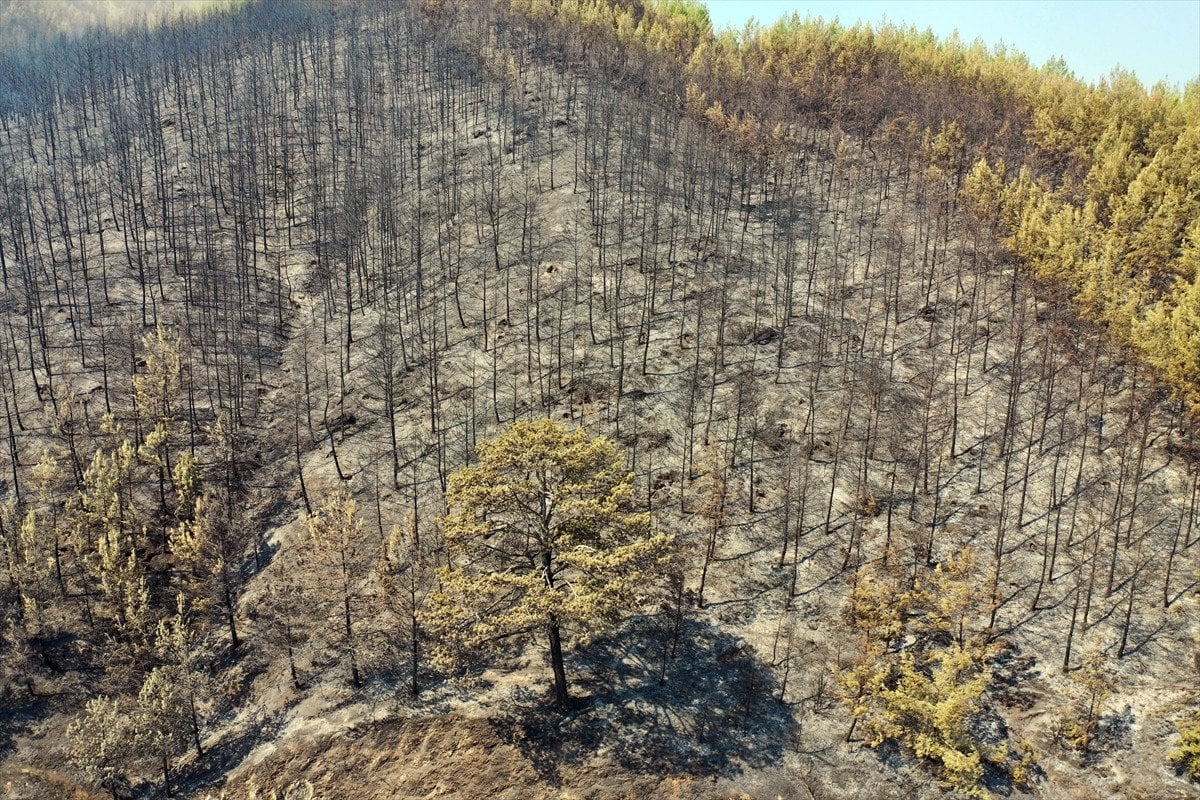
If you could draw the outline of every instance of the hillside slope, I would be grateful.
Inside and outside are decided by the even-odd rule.
[[[1194,712],[1196,446],[1184,408],[1155,388],[1147,372],[1075,319],[1068,299],[1030,281],[999,244],[997,230],[958,207],[956,173],[933,141],[848,138],[835,126],[793,126],[764,144],[721,119],[684,113],[653,91],[486,6],[464,15],[417,3],[331,10],[280,3],[94,44],[87,82],[48,70],[25,113],[4,120],[2,189],[4,517],[2,768],[29,797],[61,795],[64,780],[151,796],[166,776],[185,797],[571,796],[944,797],[944,771],[891,734],[867,748],[872,720],[843,678],[876,653],[895,686],[902,654],[934,662],[957,641],[977,659],[963,676],[989,676],[965,728],[987,748],[978,786],[1009,796],[1188,797],[1196,788],[1167,763],[1177,721]],[[447,557],[437,529],[448,475],[472,462],[475,445],[516,420],[545,416],[610,437],[625,449],[638,501],[679,543],[678,575],[646,576],[644,612],[567,656],[575,702],[563,716],[548,709],[543,649],[511,649],[481,673],[456,674],[433,664],[419,614]],[[194,710],[130,750],[115,736],[105,752],[67,726],[99,694],[143,720],[149,675],[171,674]],[[310,535],[305,519],[341,487],[357,498],[360,534],[339,552]],[[1110,676],[1083,752],[1063,741],[1088,670]],[[883,601],[909,610],[883,648],[861,621],[863,587],[896,590]],[[931,585],[958,599],[950,610],[933,607]],[[411,525],[401,559],[390,533]]]

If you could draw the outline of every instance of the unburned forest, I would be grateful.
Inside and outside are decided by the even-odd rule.
[[[0,64],[0,783],[12,798],[703,798],[1194,798],[1200,773],[1196,385],[1198,85],[1145,88],[1123,73],[1090,87],[1056,68],[898,28],[849,28],[796,18],[738,34],[713,32],[702,6],[684,1],[315,3],[278,0],[29,43]]]

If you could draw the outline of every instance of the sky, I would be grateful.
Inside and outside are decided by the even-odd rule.
[[[1002,43],[1025,53],[1036,66],[1060,55],[1077,78],[1093,83],[1117,66],[1130,70],[1148,87],[1161,80],[1180,86],[1200,75],[1200,0],[903,0],[706,0],[714,27],[740,27],[751,17],[766,24],[789,12],[830,20],[836,18],[843,24],[889,22],[929,28],[942,39],[956,30],[965,42],[978,38],[992,46]]]

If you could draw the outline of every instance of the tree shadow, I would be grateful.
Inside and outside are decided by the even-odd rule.
[[[12,755],[18,738],[31,732],[36,724],[48,716],[52,708],[52,698],[41,696],[0,696],[0,762]]]
[[[284,727],[280,719],[261,722],[230,734],[217,743],[210,742],[202,759],[193,759],[190,753],[184,764],[178,765],[172,782],[177,794],[181,791],[185,794],[198,793],[207,789],[216,790],[223,786],[230,771],[244,763],[257,746],[277,738]],[[156,789],[162,786],[157,778],[149,784]]]
[[[1137,644],[1127,647],[1124,654],[1126,657],[1140,653],[1150,647],[1160,633],[1166,629],[1168,622],[1164,619],[1160,619],[1152,627],[1148,624],[1136,624],[1131,625],[1130,641],[1135,637],[1141,638]]]
[[[789,708],[777,700],[778,686],[772,673],[747,643],[699,620],[685,620],[674,658],[670,658],[670,634],[655,618],[639,617],[629,621],[619,632],[578,650],[567,665],[575,671],[572,703],[564,714],[551,708],[544,694],[528,690],[515,693],[508,712],[494,721],[498,734],[521,751],[546,782],[559,784],[562,770],[580,766],[599,752],[628,770],[645,774],[685,774],[698,777],[727,777],[779,762],[797,727]]]
[[[20,681],[15,674],[0,682],[0,763],[13,756],[22,737],[34,734],[41,725],[58,714],[78,712],[81,706],[80,698],[89,696],[101,670],[93,662],[92,653],[76,635],[59,631],[48,635],[43,640],[47,660],[26,668]]]
[[[1041,697],[1034,687],[1041,674],[1034,656],[1023,654],[1017,646],[1011,643],[1004,643],[1001,648],[989,661],[993,674],[992,692],[999,702],[1008,707],[1026,710],[1033,708]]]
[[[1092,748],[1098,751],[1109,752],[1119,750],[1130,750],[1133,746],[1133,732],[1136,722],[1131,706],[1127,703],[1120,712],[1111,712],[1103,715],[1099,720],[1098,729]]]

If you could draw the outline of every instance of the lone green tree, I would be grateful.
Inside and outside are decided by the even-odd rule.
[[[453,664],[457,656],[486,654],[505,641],[544,636],[549,646],[555,705],[565,709],[569,694],[562,646],[565,635],[583,642],[609,629],[625,614],[636,609],[668,562],[672,536],[651,531],[650,514],[632,511],[631,477],[610,440],[566,428],[550,420],[519,421],[495,439],[478,444],[479,463],[449,476],[446,496],[448,512],[441,522],[451,562],[439,570],[440,588],[430,599],[425,625],[439,643],[433,657]]]

